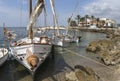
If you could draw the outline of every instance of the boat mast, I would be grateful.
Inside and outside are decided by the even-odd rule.
[[[69,31],[70,24],[72,20],[72,18],[77,8],[79,3],[76,3],[75,7],[70,17],[70,20],[69,20],[66,32],[67,35],[68,33],[68,29]]]
[[[29,0],[29,20],[30,18],[30,17],[32,13],[32,0]]]
[[[4,48],[7,48],[6,47],[6,38],[7,30],[5,26],[5,23],[3,23],[3,29],[4,41]],[[4,54],[4,49],[3,50],[3,56]]]
[[[29,32],[28,36],[31,40],[33,43],[33,29],[31,25],[30,28],[28,32]],[[31,17],[32,11],[32,0],[29,0],[29,22]]]
[[[54,0],[50,0],[51,9],[52,9],[53,16],[54,20],[53,18],[54,22],[54,28],[57,27],[57,34],[59,37],[59,31],[58,22],[55,10]]]

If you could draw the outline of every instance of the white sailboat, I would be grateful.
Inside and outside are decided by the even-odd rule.
[[[30,19],[28,24],[27,29],[29,32],[29,36],[25,38],[23,38],[15,42],[11,43],[10,47],[11,53],[12,56],[20,63],[28,69],[28,70],[32,75],[33,77],[37,69],[45,60],[50,54],[52,46],[50,42],[49,43],[49,38],[46,36],[35,37],[33,34],[33,28],[35,23],[37,19],[41,13],[44,7],[44,0],[37,0],[37,2],[33,11],[32,10],[32,0],[28,0],[30,1]]]
[[[7,31],[5,27],[5,24],[3,24],[4,28],[3,27],[4,35],[4,47],[2,48],[0,48],[0,65],[1,67],[4,62],[5,64],[5,62],[8,58],[8,50],[6,48],[6,33]]]
[[[72,42],[79,42],[80,37],[74,36],[69,35],[68,33],[68,29],[67,29],[65,34],[60,34],[59,29],[58,22],[55,10],[54,0],[50,0],[51,7],[53,15],[54,21],[54,28],[57,28],[57,30],[54,30],[54,33],[52,39],[53,39],[52,43],[55,45],[63,47],[70,46],[68,45]],[[68,28],[68,27],[67,26],[67,28]]]
[[[3,63],[7,60],[8,56],[8,50],[5,48],[0,48],[0,65],[1,67]]]
[[[66,36],[66,39],[67,37],[70,41],[71,42],[76,42],[76,43],[80,42],[81,36],[77,36],[76,32],[76,30],[74,35],[71,35],[68,33],[71,21],[74,14],[76,7],[77,9],[78,4],[79,3],[77,3],[73,12],[72,13],[72,14],[68,23],[68,26],[66,27],[66,31],[64,35]],[[74,31],[74,30],[73,29],[73,31]]]

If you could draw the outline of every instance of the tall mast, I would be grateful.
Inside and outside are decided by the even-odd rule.
[[[32,12],[32,0],[29,0],[29,20]]]
[[[68,34],[68,30],[70,26],[71,21],[76,9],[77,9],[77,7],[79,3],[76,3],[76,4],[71,16],[70,15],[70,20],[69,20],[66,32],[66,34]]]
[[[33,43],[33,30],[31,25],[30,28],[28,32],[29,32],[28,35],[28,36],[31,40]],[[32,11],[32,0],[29,0],[29,22],[31,17]]]
[[[58,22],[55,10],[54,0],[50,0],[50,3],[53,15],[54,21],[54,27],[57,27],[57,35],[59,35],[59,31]]]

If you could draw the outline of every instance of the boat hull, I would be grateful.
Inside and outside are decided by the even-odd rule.
[[[64,38],[56,37],[52,40],[52,44],[58,46],[62,47],[66,47],[69,46],[70,42],[69,40],[64,40]]]
[[[5,63],[8,58],[8,51],[9,50],[5,49],[6,53],[5,51],[3,56],[3,54],[0,48],[0,66],[1,66]]]
[[[26,67],[33,77],[35,73],[38,68],[45,60],[50,54],[52,45],[48,44],[28,44],[30,45],[26,45],[20,46],[10,47],[11,53],[11,54],[13,57],[15,59],[21,64]],[[29,56],[30,55],[26,54],[26,50],[28,49],[33,53],[31,54],[37,56],[39,61],[36,67],[32,68],[30,64],[28,63],[27,59]]]

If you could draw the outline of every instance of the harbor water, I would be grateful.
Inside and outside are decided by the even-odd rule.
[[[103,71],[97,72],[101,77],[102,77],[103,81],[113,81],[110,76],[112,76],[113,75],[106,72],[110,72],[109,69],[105,68],[104,65],[103,66],[98,64],[94,65],[96,63],[92,62],[87,62],[84,57],[91,59],[93,60],[91,61],[96,61],[100,62],[100,59],[97,58],[97,55],[91,53],[86,51],[86,46],[91,42],[95,40],[105,39],[106,37],[107,36],[103,33],[93,32],[88,32],[77,30],[71,30],[68,32],[72,35],[80,35],[82,37],[79,43],[70,43],[70,46],[65,48],[59,47],[55,47],[54,51],[54,55],[55,55],[54,59],[50,58],[50,57],[46,59],[46,60],[38,69],[35,76],[35,81],[65,81],[65,76],[64,78],[65,72],[70,72],[68,71],[73,70],[74,66],[79,64],[87,66],[89,66],[94,69],[92,70],[98,71],[98,67],[104,67],[99,69],[104,69]],[[32,78],[30,74],[25,67],[20,64],[15,60],[7,60],[0,68],[0,81],[32,81]],[[17,40],[19,37],[19,39],[23,37],[27,36],[26,28],[20,28],[16,27],[12,28],[13,27],[7,29],[17,32]],[[3,35],[3,28],[0,28],[0,47],[3,47],[4,40]],[[83,57],[78,57],[81,56]],[[107,73],[104,73],[105,72]]]

